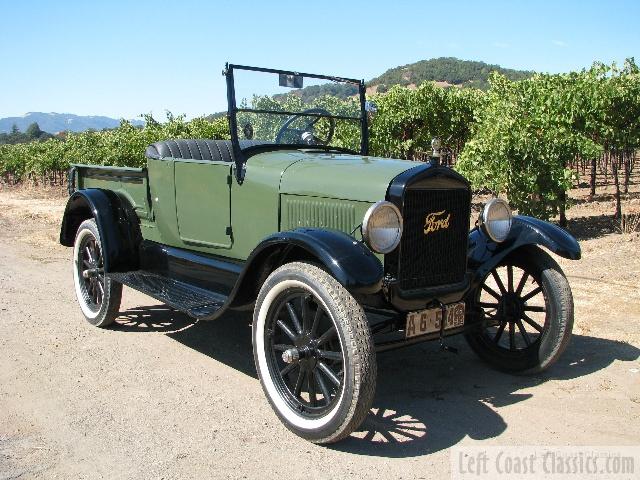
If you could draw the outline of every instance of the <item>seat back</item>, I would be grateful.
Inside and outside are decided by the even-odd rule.
[[[232,144],[230,140],[192,139],[176,139],[160,141],[148,146],[145,152],[146,157],[154,159],[170,158],[179,159],[188,159],[208,161],[214,161],[233,162],[234,160]]]

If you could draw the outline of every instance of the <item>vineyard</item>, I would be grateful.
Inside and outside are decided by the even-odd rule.
[[[637,169],[636,151],[640,146],[640,71],[632,58],[622,66],[597,64],[587,70],[555,75],[537,74],[530,78],[513,82],[497,72],[491,75],[487,92],[472,88],[441,88],[428,81],[415,88],[396,86],[370,97],[379,107],[370,122],[371,154],[380,156],[422,160],[428,155],[431,139],[437,136],[443,140],[446,162],[470,179],[475,189],[506,196],[518,212],[548,219],[557,215],[562,225],[565,221],[565,211],[569,206],[567,191],[578,184],[581,178],[588,179],[592,197],[602,185],[613,185],[616,204],[614,217],[624,219],[620,198],[628,191]],[[197,118],[187,122],[184,117],[168,114],[165,122],[159,122],[150,116],[145,117],[146,125],[140,129],[123,120],[119,128],[97,132],[68,133],[65,139],[51,138],[44,141],[0,146],[0,175],[4,183],[59,184],[65,182],[65,173],[71,163],[104,164],[122,166],[141,166],[145,165],[144,150],[149,143],[168,138],[229,138],[226,118],[213,119]],[[320,97],[314,101],[314,106],[330,105],[346,110],[354,108],[353,98]],[[358,129],[347,126],[336,132],[336,138],[345,146],[357,144]],[[305,102],[295,95],[280,98],[254,97],[253,103],[280,103],[283,109],[291,102]]]

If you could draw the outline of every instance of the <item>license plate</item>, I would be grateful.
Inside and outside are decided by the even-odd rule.
[[[414,312],[410,312],[407,316],[405,332],[405,337],[409,338],[429,333],[438,332],[440,329],[440,322],[442,318],[442,309],[438,307]],[[445,330],[460,327],[464,325],[465,315],[465,302],[461,302],[450,304],[445,306],[446,315]]]

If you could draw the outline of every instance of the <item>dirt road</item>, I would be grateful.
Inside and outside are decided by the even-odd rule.
[[[116,328],[102,330],[90,326],[83,318],[74,298],[69,251],[56,244],[57,226],[64,199],[0,191],[0,478],[287,478],[441,478],[449,475],[449,447],[461,444],[512,445],[631,445],[640,443],[640,267],[638,238],[594,233],[583,240],[584,261],[561,263],[568,273],[576,301],[575,337],[561,361],[546,374],[524,378],[497,373],[478,361],[461,339],[453,341],[461,349],[458,355],[440,352],[434,343],[378,355],[378,385],[372,413],[359,432],[333,447],[314,446],[292,435],[278,421],[264,398],[252,363],[249,315],[228,315],[212,323],[196,323],[142,295],[125,288],[121,317]]]

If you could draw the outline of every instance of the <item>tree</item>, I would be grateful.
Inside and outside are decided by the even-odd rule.
[[[35,122],[30,124],[26,131],[26,133],[27,137],[31,140],[35,140],[41,137],[44,133],[40,128],[37,122]]]

